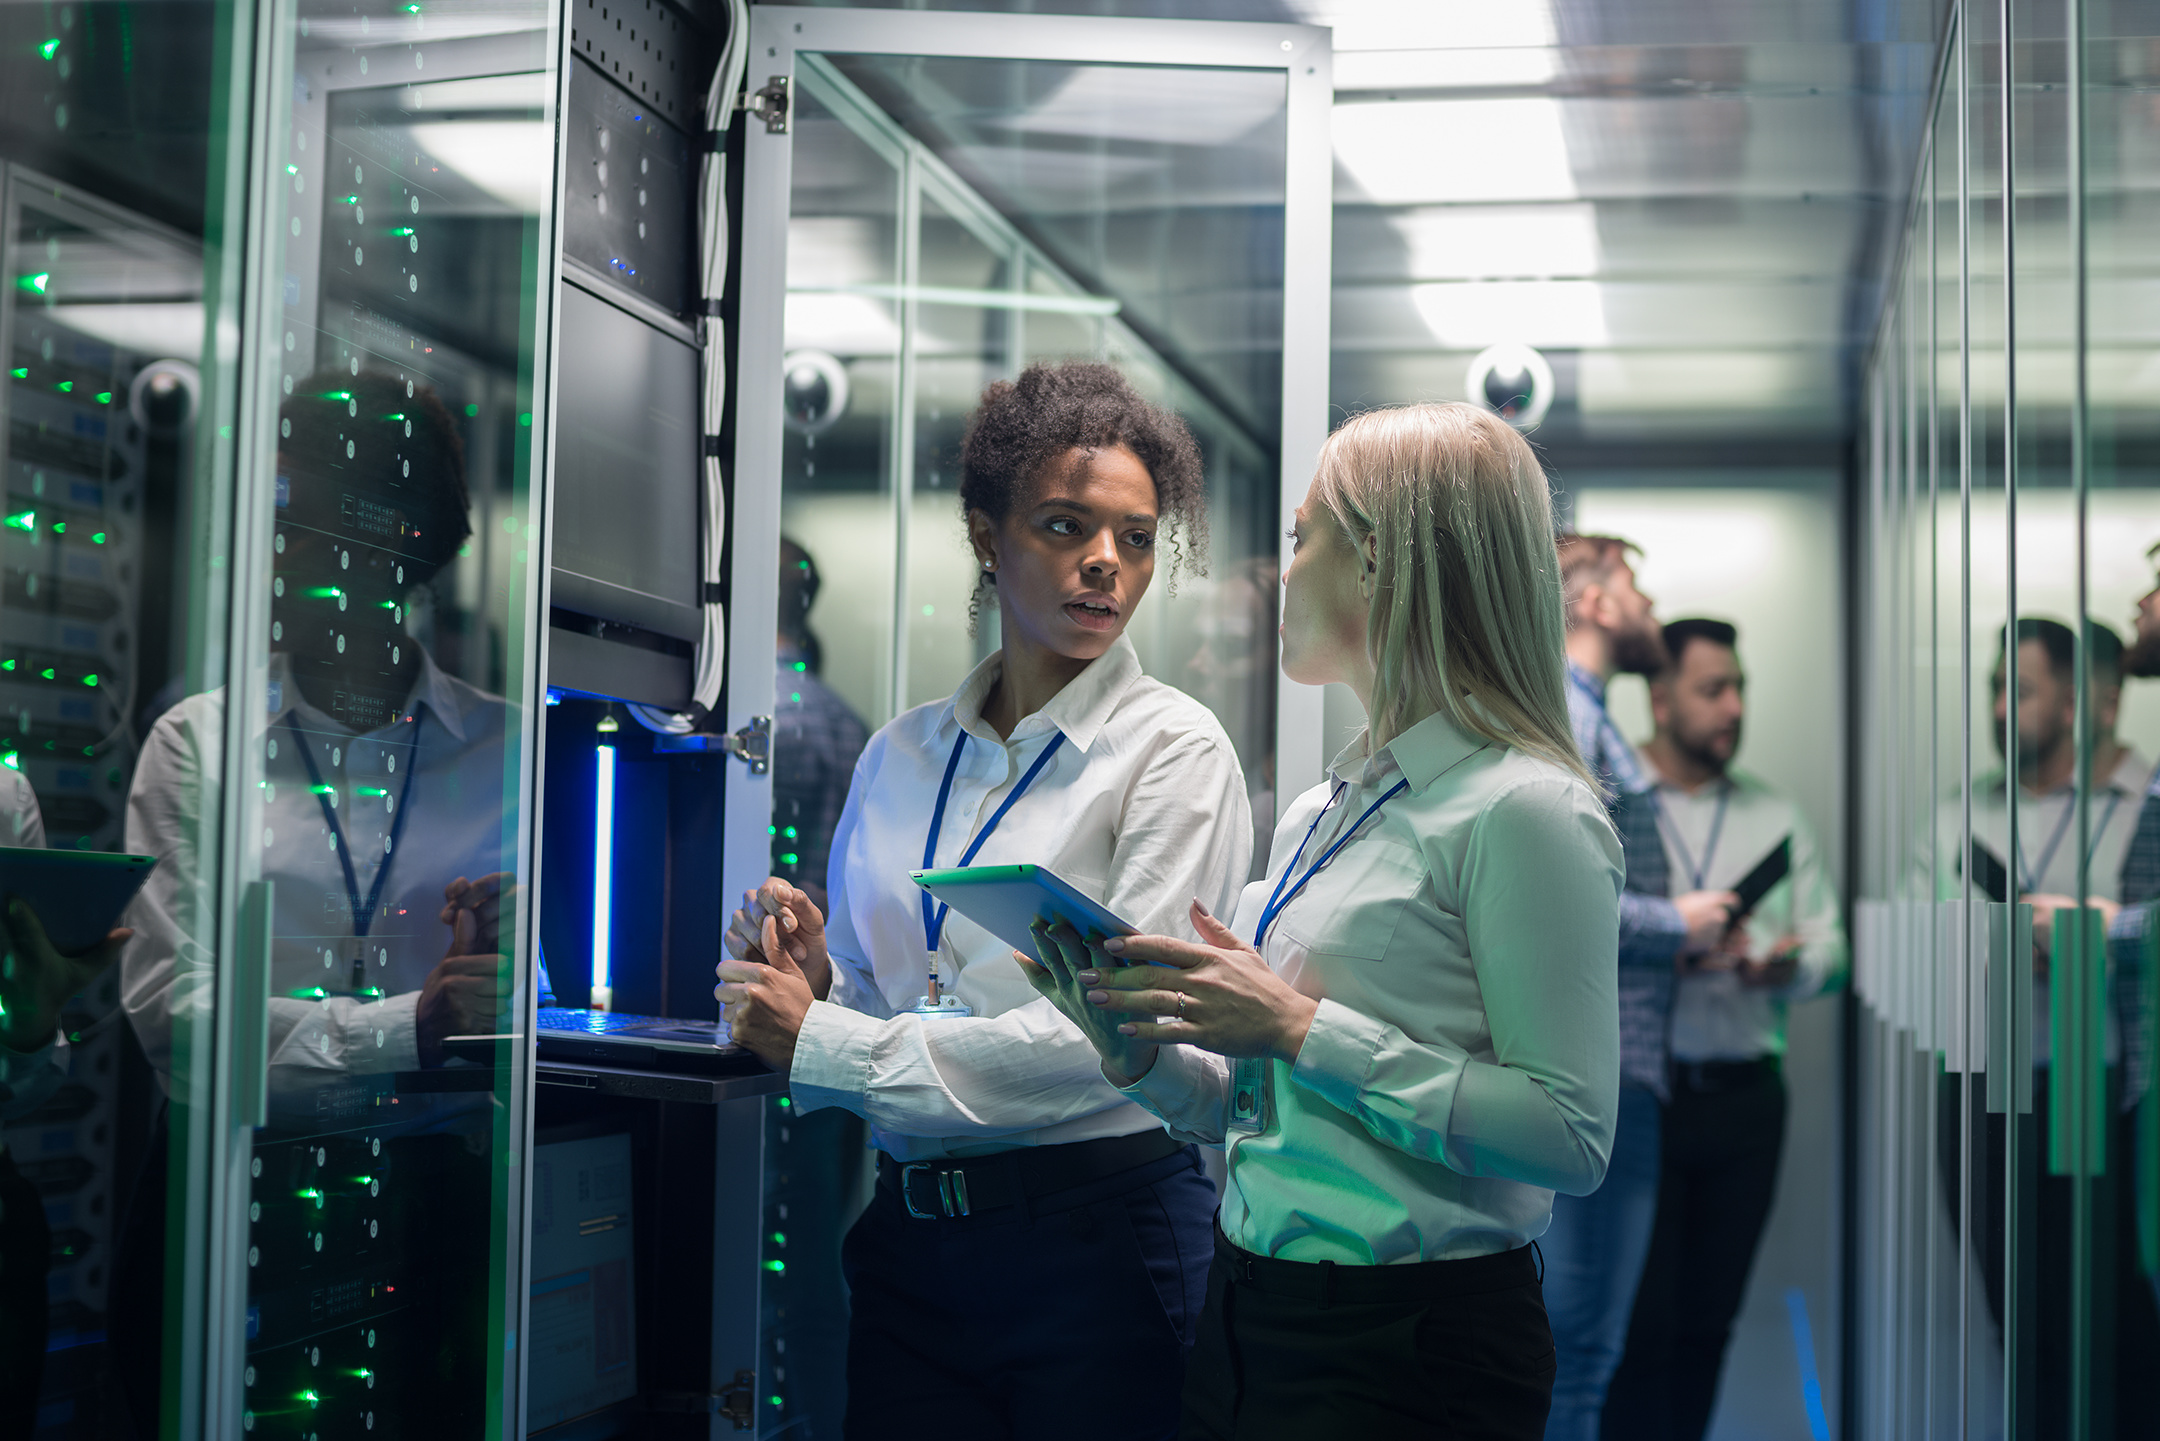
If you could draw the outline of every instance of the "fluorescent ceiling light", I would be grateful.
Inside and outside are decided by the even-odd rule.
[[[408,129],[416,147],[428,158],[462,176],[476,188],[521,214],[536,215],[544,211],[554,178],[553,126],[541,121],[494,121],[490,120],[416,124]]]
[[[1515,47],[1476,49],[1337,51],[1334,66],[1334,87],[1337,92],[1475,88],[1546,85],[1558,76],[1557,52],[1549,48]]]
[[[1724,412],[1776,411],[1818,405],[1829,385],[1823,364],[1803,352],[1685,352],[1614,353],[1582,356],[1578,367],[1579,405],[1588,417],[1658,416],[1667,423],[1676,416],[1709,416]]]
[[[1411,298],[1439,345],[1451,349],[1477,349],[1496,344],[1517,343],[1541,349],[1576,349],[1610,344],[1601,286],[1592,281],[1485,281],[1411,286]]]
[[[144,356],[199,361],[204,348],[205,307],[196,302],[56,305],[39,313],[85,335]]]
[[[408,86],[399,94],[398,107],[409,112],[427,110],[465,110],[544,109],[550,97],[545,74],[533,73],[481,77]]]
[[[998,128],[1030,133],[1202,147],[1226,144],[1285,113],[1286,85],[1279,73],[1224,69],[1175,69],[1094,65],[1077,69],[1044,100],[1022,112],[991,121]]]
[[[1596,274],[1602,259],[1594,205],[1580,203],[1536,206],[1434,207],[1396,216],[1390,221],[1409,251],[1409,275],[1416,280],[1582,277]]]
[[[949,287],[869,284],[790,287],[789,295],[860,295],[895,300],[914,300],[920,303],[995,309],[1114,317],[1122,307],[1116,298],[1085,295],[1055,294]]]
[[[843,358],[863,356],[891,356],[899,351],[900,329],[887,304],[862,294],[790,292],[785,306],[785,347],[790,351],[807,348],[826,351]]]
[[[1383,204],[1566,200],[1578,197],[1557,101],[1543,98],[1339,104],[1332,111],[1335,157],[1367,199]]]
[[[1354,0],[1323,0],[1306,12],[1307,23],[1332,26],[1334,52],[1412,49],[1463,49],[1554,45],[1558,41],[1549,0]]]

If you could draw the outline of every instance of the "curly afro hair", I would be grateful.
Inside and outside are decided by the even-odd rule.
[[[1171,584],[1182,571],[1205,575],[1208,537],[1204,475],[1199,450],[1189,429],[1176,414],[1146,402],[1114,366],[1093,362],[1029,365],[1016,381],[998,381],[987,387],[962,445],[960,499],[963,518],[979,509],[1000,525],[1015,507],[1026,503],[1027,489],[1050,461],[1072,449],[1106,449],[1123,445],[1141,461],[1154,481],[1165,537],[1172,544]],[[986,572],[981,583],[995,583]]]

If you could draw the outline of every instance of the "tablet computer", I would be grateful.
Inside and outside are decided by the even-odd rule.
[[[1037,950],[1029,928],[1036,919],[1068,922],[1085,940],[1137,934],[1137,929],[1042,866],[1019,864],[910,871],[911,878],[934,898],[945,903],[1026,956],[1034,958]]]
[[[2009,900],[2009,873],[2005,864],[1992,850],[1976,838],[1969,841],[1970,868],[1975,887],[1987,900],[2002,902]]]
[[[1791,836],[1782,839],[1732,889],[1739,899],[1731,914],[1735,923],[1749,916],[1771,889],[1788,875],[1790,868]]]
[[[129,854],[0,846],[0,897],[19,896],[35,911],[54,947],[64,955],[90,950],[104,940],[157,862],[154,857]]]

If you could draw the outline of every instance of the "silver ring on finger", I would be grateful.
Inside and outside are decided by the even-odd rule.
[[[1178,992],[1175,1013],[1175,1020],[1182,1022],[1186,1020],[1185,1007],[1187,999],[1186,993]]]

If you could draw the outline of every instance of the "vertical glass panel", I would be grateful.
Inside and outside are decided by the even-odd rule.
[[[2160,743],[2160,700],[2150,679],[2160,673],[2160,592],[2155,589],[2153,545],[2160,540],[2160,478],[2154,442],[2160,435],[2160,387],[2149,363],[2160,334],[2150,240],[2160,198],[2160,117],[2135,98],[2127,57],[2154,44],[2154,16],[2148,7],[2087,3],[2083,15],[2082,165],[2071,177],[2073,203],[2081,203],[2083,303],[2082,401],[2083,579],[2088,615],[2124,643],[2118,660],[2109,635],[2095,629],[2088,659],[2092,713],[2085,894],[2104,921],[2131,907],[2104,959],[2083,957],[2078,1011],[2086,1019],[2084,1045],[2101,1051],[2083,1067],[2083,1143],[2069,1184],[2078,1189],[2070,1264],[2084,1294],[2073,1293],[2087,1343],[2091,1436],[2130,1435],[2160,1409],[2160,1383],[2148,1359],[2160,1350],[2160,1109],[2152,1084],[2155,1026],[2152,904],[2160,895],[2160,806],[2145,799]]]
[[[855,760],[870,732],[896,714],[902,484],[900,473],[901,298],[901,152],[874,142],[856,116],[842,117],[812,84],[798,86],[788,237],[787,366],[775,728],[773,873],[823,893],[826,860]]]
[[[304,3],[280,36],[294,79],[273,109],[267,258],[279,347],[255,444],[276,462],[263,513],[247,517],[261,631],[245,638],[245,857],[261,883],[269,929],[268,1103],[250,1166],[246,1407],[255,1434],[500,1435],[516,1367],[526,1048],[500,1038],[526,1013],[521,801],[532,665],[531,485],[546,424],[535,397],[554,170],[551,12],[537,4],[452,4],[342,8]],[[195,803],[199,773],[174,767],[163,804],[179,814]]]
[[[144,853],[145,783],[156,775],[163,715],[201,702],[225,682],[234,380],[229,351],[212,340],[236,325],[240,298],[222,286],[218,237],[239,231],[241,182],[218,166],[219,131],[247,106],[247,81],[226,45],[236,16],[225,5],[0,7],[0,535],[0,847]],[[199,864],[160,864],[126,915],[71,913],[53,880],[8,883],[47,931],[43,944],[16,929],[0,979],[0,1251],[6,1257],[6,1417],[70,1420],[74,1435],[123,1435],[177,1417],[203,1362],[221,1131],[216,1108],[222,809],[215,791],[170,828]],[[159,947],[147,937],[149,918],[171,911],[207,918],[184,948]],[[208,735],[195,753],[214,773],[224,765],[223,736]],[[110,922],[136,928],[126,951],[102,943]]]

